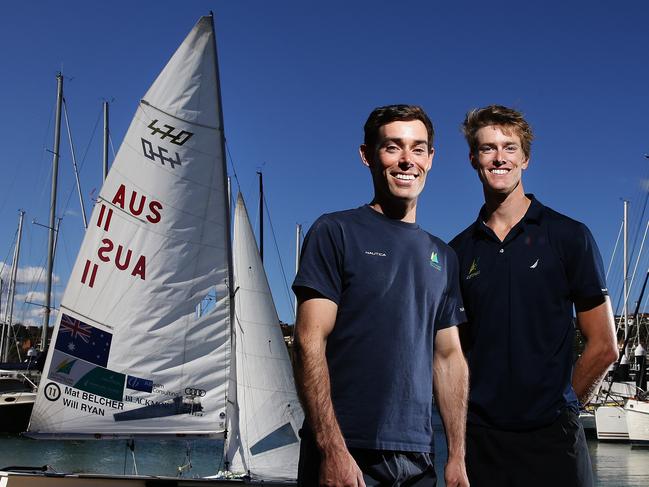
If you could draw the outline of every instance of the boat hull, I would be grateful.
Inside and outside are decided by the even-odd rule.
[[[629,399],[625,405],[625,410],[629,439],[633,445],[644,446],[649,447],[649,401],[642,401],[633,399]]]
[[[599,406],[595,412],[595,417],[597,432],[597,438],[601,441],[629,441],[629,436],[624,408],[620,406]]]
[[[36,393],[6,393],[0,394],[0,432],[14,434],[26,431],[34,404]]]
[[[253,481],[237,479],[208,479],[204,478],[194,479],[187,479],[171,477],[129,476],[115,476],[80,474],[59,474],[48,472],[23,473],[15,472],[0,472],[0,486],[5,487],[116,487],[142,487],[156,485],[168,487],[179,486],[225,486],[262,485],[266,487],[288,487],[295,486],[296,482]]]

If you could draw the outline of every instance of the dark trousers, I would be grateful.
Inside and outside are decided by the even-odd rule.
[[[593,473],[584,432],[577,413],[566,409],[553,424],[542,428],[526,431],[503,431],[471,424],[467,425],[466,463],[469,480],[472,487],[550,487],[593,487]]]
[[[425,453],[390,451],[352,448],[350,452],[363,473],[363,477],[367,487],[400,487],[436,487],[436,478],[432,453]],[[313,439],[310,434],[302,432],[302,437],[298,470],[298,487],[319,487],[319,472],[321,457]]]

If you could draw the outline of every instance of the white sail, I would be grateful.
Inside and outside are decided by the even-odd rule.
[[[219,435],[224,432],[230,344],[229,235],[222,120],[212,17],[203,17],[189,34],[141,101],[98,199],[60,307],[29,429],[31,436],[84,437],[115,437],[139,435]],[[214,310],[197,318],[196,307],[208,293],[216,294]]]
[[[297,478],[297,463],[299,455],[299,440],[297,434],[302,424],[304,416],[296,393],[288,354],[279,324],[279,320],[243,199],[239,194],[235,211],[233,256],[235,276],[235,290],[234,346],[236,359],[236,414],[229,415],[228,442],[225,451],[232,472],[246,473],[256,478],[272,478],[293,479]]]

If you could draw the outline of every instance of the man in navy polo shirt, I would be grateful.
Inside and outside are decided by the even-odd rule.
[[[493,105],[467,113],[463,128],[470,150],[470,160],[482,184],[485,202],[476,221],[451,241],[460,261],[460,279],[468,321],[461,334],[469,365],[471,381],[467,430],[467,470],[472,487],[503,485],[510,486],[591,486],[594,481],[583,430],[578,418],[579,403],[585,404],[617,354],[613,317],[606,288],[601,257],[591,233],[586,226],[544,206],[533,195],[523,192],[522,176],[529,163],[532,135],[531,128],[519,112],[502,106]],[[587,342],[583,353],[573,366],[573,347],[575,331],[573,308],[576,312],[576,323]]]
[[[374,109],[365,125],[365,140],[360,149],[361,160],[370,170],[374,187],[374,199],[360,208],[323,215],[314,223],[305,240],[298,273],[293,286],[299,301],[295,336],[296,382],[306,415],[301,444],[298,484],[304,486],[434,486],[436,482],[433,460],[434,446],[431,420],[434,375],[436,400],[444,423],[449,451],[445,474],[446,486],[468,486],[464,461],[464,431],[466,416],[467,370],[456,326],[465,321],[458,281],[457,257],[448,246],[416,225],[416,203],[433,160],[433,126],[422,108],[408,105],[393,105]]]

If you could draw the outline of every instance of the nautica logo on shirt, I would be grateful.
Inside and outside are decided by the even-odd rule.
[[[369,251],[367,250],[363,252],[367,255],[383,257],[387,257],[386,253],[377,251]]]
[[[437,252],[432,251],[430,259],[430,265],[434,268],[439,271],[441,271],[441,266],[439,263]]]

